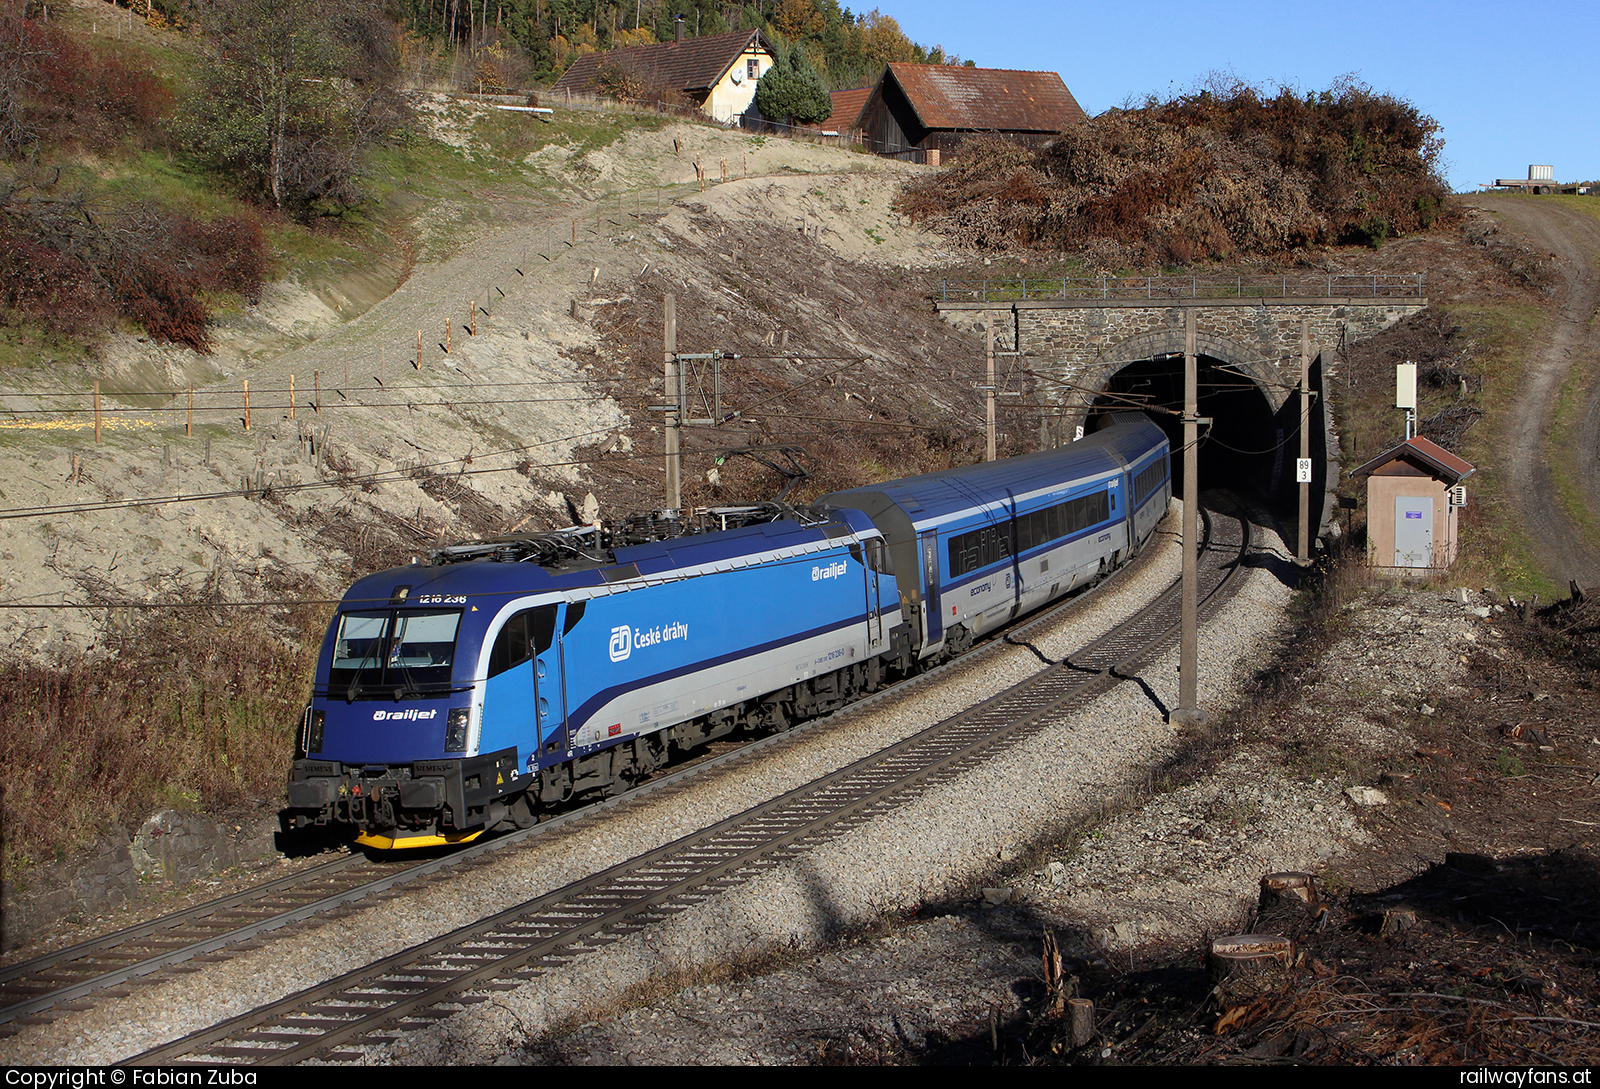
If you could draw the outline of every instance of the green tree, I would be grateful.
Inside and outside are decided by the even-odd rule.
[[[756,89],[756,104],[764,118],[789,124],[809,124],[823,121],[832,114],[831,97],[801,48],[790,49],[774,42],[774,50],[778,54],[776,62],[761,78]]]
[[[393,92],[394,32],[368,0],[197,0],[192,10],[210,45],[200,92],[179,123],[179,133],[190,149],[215,167],[236,174],[247,190],[269,199],[275,206],[303,211],[351,204],[360,198],[357,182],[362,150],[402,121],[405,110]]]

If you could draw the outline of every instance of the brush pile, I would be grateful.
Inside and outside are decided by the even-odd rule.
[[[950,169],[907,185],[897,205],[903,213],[967,244],[992,249],[1032,247],[1073,253],[1102,268],[1191,264],[1211,260],[1288,257],[1317,244],[1369,244],[1427,228],[1446,214],[1447,189],[1437,172],[1438,124],[1408,103],[1352,82],[1306,95],[1282,88],[1272,97],[1243,84],[1202,90],[1140,108],[1108,111],[1038,150],[1025,149],[998,137],[979,137],[964,144]]]

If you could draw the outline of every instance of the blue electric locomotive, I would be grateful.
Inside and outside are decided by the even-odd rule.
[[[1118,415],[1114,425],[1070,447],[836,493],[803,510],[775,506],[711,509],[685,519],[672,512],[610,528],[588,527],[440,549],[425,563],[360,579],[347,593],[324,641],[289,783],[287,816],[294,825],[349,823],[371,847],[400,847],[463,841],[503,822],[530,825],[540,809],[579,795],[617,792],[665,764],[671,754],[742,729],[764,733],[836,708],[887,679],[967,649],[975,637],[1107,573],[1146,540],[1171,498],[1167,440],[1143,415]]]

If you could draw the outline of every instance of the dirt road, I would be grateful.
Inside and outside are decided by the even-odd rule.
[[[1580,375],[1595,373],[1600,360],[1600,326],[1595,320],[1600,301],[1600,219],[1542,198],[1487,193],[1469,202],[1501,216],[1507,227],[1557,258],[1559,283],[1556,305],[1536,343],[1530,344],[1526,384],[1519,393],[1506,437],[1506,456],[1513,492],[1520,497],[1541,567],[1561,585],[1573,578],[1585,587],[1600,583],[1600,551],[1592,535],[1563,508],[1551,467],[1555,458],[1576,459],[1566,467],[1577,486],[1578,497],[1592,515],[1600,512],[1600,382],[1582,391],[1583,412],[1564,450],[1550,449],[1548,441],[1561,392],[1576,367]]]

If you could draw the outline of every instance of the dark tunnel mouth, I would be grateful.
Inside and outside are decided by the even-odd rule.
[[[1300,408],[1298,395],[1290,391],[1276,411],[1263,385],[1236,364],[1204,354],[1198,356],[1198,415],[1213,422],[1199,427],[1199,483],[1201,490],[1225,489],[1259,503],[1278,517],[1294,517],[1297,505],[1296,464],[1300,449]],[[1171,410],[1147,413],[1166,433],[1173,448],[1174,495],[1181,494],[1183,471],[1181,456],[1184,361],[1180,355],[1154,357],[1122,364],[1091,403],[1084,431],[1091,432],[1103,424],[1106,412],[1149,407]],[[1310,450],[1315,494],[1327,476],[1321,407],[1312,401]],[[1321,385],[1318,367],[1314,363],[1311,374],[1313,391]]]

